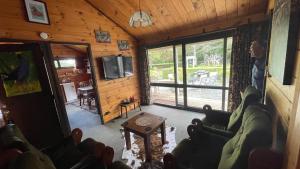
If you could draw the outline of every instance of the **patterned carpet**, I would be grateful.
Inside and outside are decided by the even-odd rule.
[[[151,135],[151,142],[152,162],[151,164],[147,163],[145,163],[145,155],[144,142],[143,138],[140,137],[132,133],[130,133],[131,137],[131,149],[128,151],[125,144],[124,146],[122,157],[122,160],[125,160],[126,164],[130,166],[134,169],[146,169],[150,167],[154,169],[162,169],[163,167],[162,159],[165,154],[171,152],[176,146],[175,134],[176,130],[174,127],[166,127],[166,140],[167,140],[166,144],[162,146],[161,139],[161,135],[159,131]],[[123,136],[123,132],[122,130],[122,134]],[[124,141],[125,143],[125,139],[124,137]]]

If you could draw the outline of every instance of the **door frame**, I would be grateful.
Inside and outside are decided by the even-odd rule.
[[[96,95],[95,101],[98,108],[98,113],[100,118],[101,124],[104,124],[100,100],[100,94],[98,91],[98,89],[95,72],[96,71],[95,64],[93,59],[91,47],[90,43],[76,42],[54,41],[31,40],[17,39],[4,38],[0,38],[0,42],[10,42],[15,43],[13,42],[19,43],[17,42],[24,43],[35,43],[39,45],[43,54],[43,59],[46,71],[47,71],[48,75],[49,83],[52,93],[56,108],[57,112],[57,116],[59,121],[61,130],[64,135],[65,136],[69,136],[71,134],[71,130],[70,126],[69,121],[62,96],[62,94],[59,88],[58,78],[55,67],[54,62],[54,58],[52,54],[51,46],[52,42],[54,44],[58,44],[81,45],[86,45],[87,47],[87,56],[89,60],[91,67],[93,86],[97,94]]]
[[[98,88],[95,73],[96,73],[94,67],[94,61],[92,56],[91,45],[88,43],[84,43],[68,42],[64,42],[50,41],[47,44],[48,49],[46,50],[49,52],[48,56],[49,62],[48,62],[50,67],[49,70],[51,70],[53,74],[54,79],[53,80],[55,88],[59,95],[59,99],[58,99],[63,108],[62,110],[64,118],[67,120],[69,126],[69,121],[68,119],[66,110],[64,104],[63,96],[62,92],[59,87],[59,80],[54,63],[54,58],[51,47],[51,44],[56,44],[75,45],[80,45],[87,46],[87,57],[90,63],[91,69],[92,78],[93,82],[93,87],[96,93],[97,93],[96,96],[95,100],[98,111],[98,115],[100,116],[101,124],[104,124],[103,118],[101,114],[102,114],[101,109],[100,99],[100,95],[98,92]]]

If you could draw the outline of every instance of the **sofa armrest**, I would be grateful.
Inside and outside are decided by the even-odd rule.
[[[219,141],[222,142],[226,143],[233,135],[232,133],[227,131],[215,129],[208,127],[203,125],[201,121],[197,120],[197,122],[187,127],[187,131],[192,141],[197,142],[203,142],[200,140],[204,140],[208,138],[209,138],[217,140],[221,140]]]
[[[205,121],[212,124],[218,124],[223,126],[227,126],[228,124],[231,113],[226,111],[218,110],[212,110],[211,106],[209,105],[204,105],[203,108],[203,112],[206,116],[204,120]]]
[[[248,169],[280,169],[282,168],[283,160],[283,154],[267,148],[259,148],[252,150],[249,156],[248,161]]]
[[[21,154],[23,154],[21,153],[23,152],[18,149],[12,148],[14,149],[8,149],[1,152],[0,153],[0,167],[1,169],[3,168],[7,168],[7,166],[11,160],[15,159],[15,158]]]
[[[105,152],[105,148],[106,148],[104,144],[100,142],[98,142],[90,138],[86,139],[77,145],[78,149],[82,152],[86,154],[90,154],[94,155],[97,159],[102,160],[104,152]]]

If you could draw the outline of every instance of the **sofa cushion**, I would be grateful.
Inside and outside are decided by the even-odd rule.
[[[258,103],[260,98],[260,92],[255,88],[251,86],[248,86],[245,90],[242,96],[242,100],[239,106],[238,107],[231,115],[227,126],[227,130],[231,131],[235,134],[241,125],[244,112],[248,105],[252,103]]]
[[[257,105],[252,105],[247,107],[245,111],[241,126],[236,135],[225,144],[223,148],[221,158],[218,169],[247,169],[247,162],[250,151],[255,148],[262,147],[267,147],[271,146],[272,142],[272,120],[269,113],[264,109]]]
[[[52,162],[46,155],[42,154],[37,154],[34,152],[28,151],[17,157],[16,160],[13,161],[10,166],[10,169],[56,169]]]

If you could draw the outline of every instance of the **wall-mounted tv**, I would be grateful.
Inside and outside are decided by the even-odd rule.
[[[106,57],[102,57],[103,68],[104,72],[105,79],[115,79],[120,77],[120,73],[118,63],[118,57],[110,56]]]
[[[132,59],[132,57],[131,56],[127,57],[124,56],[123,59],[124,76],[132,76],[133,74]]]
[[[105,79],[115,79],[120,78],[126,76],[132,76],[133,74],[132,61],[132,57],[118,56],[109,56],[105,57],[102,57],[102,61],[103,65],[104,75]]]

